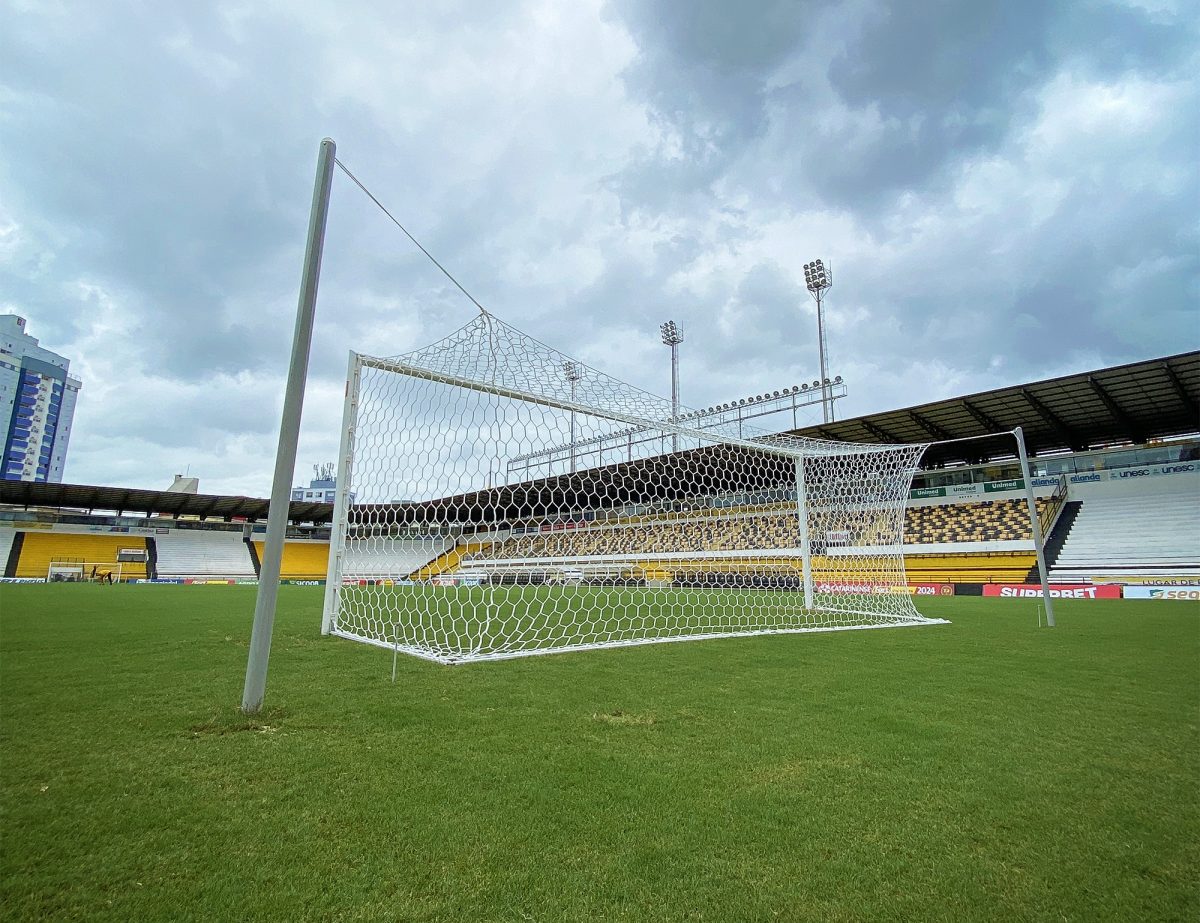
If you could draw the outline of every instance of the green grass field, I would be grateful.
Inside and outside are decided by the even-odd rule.
[[[387,651],[318,635],[321,588],[282,588],[265,713],[249,722],[238,714],[254,591],[245,587],[0,587],[0,915],[5,920],[628,920],[1196,919],[1200,903],[1200,610],[1189,602],[1061,602],[1057,630],[1037,629],[1033,602],[968,598],[921,600],[924,613],[952,618],[954,625],[658,645],[453,667],[402,657],[394,686]]]

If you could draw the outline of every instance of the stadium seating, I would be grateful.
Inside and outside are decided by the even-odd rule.
[[[1197,542],[1197,491],[1192,479],[1168,484],[1140,485],[1086,495],[1073,526],[1051,571],[1052,580],[1071,581],[1096,575],[1129,574],[1174,574],[1187,575],[1200,573],[1200,547]]]
[[[349,540],[345,549],[343,573],[366,579],[392,577],[411,574],[419,569],[423,571],[422,580],[456,567],[462,555],[455,547],[454,538],[432,537],[415,539],[398,539],[376,538],[363,541]]]
[[[329,542],[297,541],[285,541],[279,576],[283,579],[318,580],[325,579],[328,567],[329,549]],[[255,540],[254,545],[261,562],[264,551],[264,543]]]
[[[628,525],[612,525],[519,535],[486,547],[468,558],[475,560],[518,558],[562,558],[604,556],[652,556],[659,553],[743,550],[764,550],[798,547],[799,531],[794,516],[783,515],[782,510],[773,514],[764,514],[746,518],[710,517],[681,521],[654,522],[643,518]]]
[[[780,506],[751,515],[730,516],[726,513],[682,519],[653,520],[644,517],[619,525],[604,525],[525,534],[504,540],[468,557],[475,560],[522,558],[572,558],[613,555],[630,556],[693,552],[798,548],[800,532],[791,506]],[[1000,500],[909,508],[906,513],[905,545],[1030,540],[1031,530],[1024,500]],[[852,527],[854,545],[877,545],[887,542],[886,525],[878,513],[864,514],[863,519]],[[979,571],[1015,572],[1021,568],[1015,560],[999,558],[980,563]],[[940,572],[949,566],[943,561],[934,565]],[[815,534],[823,532],[819,521],[812,526]],[[1038,499],[1039,511],[1044,510],[1048,500]]]
[[[986,541],[1030,540],[1031,529],[1027,505],[1024,500],[999,500],[910,507],[906,511],[905,544],[935,544]],[[1043,514],[1049,501],[1040,497],[1037,501],[1039,515]]]
[[[106,533],[76,533],[41,531],[25,531],[20,557],[15,576],[23,577],[46,578],[52,562],[72,561],[88,564],[115,564],[119,550],[132,548],[145,551],[146,546],[144,537]],[[146,578],[145,564],[141,562],[128,562],[109,569],[123,581]]]
[[[905,571],[907,580],[911,583],[1024,583],[1030,571],[1036,564],[1036,556],[1034,552],[1022,553],[988,554],[915,555],[905,557]]]
[[[172,529],[166,534],[156,536],[157,558],[157,573],[160,578],[175,577],[208,577],[251,578],[255,576],[253,561],[240,532],[187,529]]]
[[[0,569],[6,566],[13,542],[17,531],[9,527],[0,528]]]

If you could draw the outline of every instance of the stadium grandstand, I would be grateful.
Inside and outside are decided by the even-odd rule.
[[[1200,351],[1020,385],[796,430],[797,435],[837,441],[895,443],[954,440],[1023,426],[1052,581],[1064,584],[1200,582],[1200,555],[1194,540],[1200,489]],[[747,495],[719,488],[684,505],[663,492],[652,458],[614,465],[603,489],[579,490],[576,474],[565,474],[480,490],[471,499],[380,504],[370,509],[372,551],[352,568],[359,578],[462,582],[633,581],[685,585],[735,582],[748,561],[758,570],[800,545],[794,505],[783,492]],[[5,580],[209,583],[253,582],[258,571],[269,503],[264,499],[78,485],[4,481],[0,483],[0,560]],[[911,592],[978,593],[986,586],[1033,582],[1035,550],[1012,438],[936,444],[928,450],[913,486],[904,518],[904,568]],[[282,577],[290,582],[321,582],[326,573],[332,504],[292,501]],[[871,514],[814,544],[814,578],[846,548],[867,549],[881,540]],[[445,509],[475,510],[473,521],[446,521]],[[352,540],[346,552],[352,560],[359,552]]]

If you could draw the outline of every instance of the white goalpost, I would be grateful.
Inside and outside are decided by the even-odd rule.
[[[448,664],[625,645],[742,635],[936,624],[917,611],[906,586],[902,553],[905,506],[917,462],[926,446],[845,444],[755,433],[743,423],[715,422],[593,369],[485,313],[433,346],[391,360],[351,354],[322,631]]]
[[[124,579],[122,561],[87,561],[80,559],[52,559],[48,565],[46,579],[46,583],[70,582],[112,584],[121,583]]]

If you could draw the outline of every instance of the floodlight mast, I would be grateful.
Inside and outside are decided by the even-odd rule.
[[[833,402],[830,392],[830,384],[827,374],[827,345],[823,319],[823,300],[825,292],[832,287],[832,270],[827,270],[822,261],[818,259],[804,265],[806,288],[815,299],[817,307],[819,362],[821,383],[823,422],[828,423],[833,421]]]
[[[325,138],[321,143],[310,215],[296,323],[284,400],[269,511],[267,531],[260,571],[241,711],[249,714],[258,713],[264,699],[271,640],[290,503],[305,385],[310,352],[316,300],[336,148],[333,139]]]
[[[571,403],[574,404],[576,400],[576,385],[583,377],[581,363],[569,360],[562,363],[562,372],[570,387]],[[576,411],[570,410],[570,464],[569,469],[572,474],[576,472],[576,447],[577,443],[576,424]]]
[[[680,402],[679,396],[678,345],[684,340],[681,328],[673,319],[659,325],[663,344],[669,346],[671,353],[671,367],[672,423],[678,422]],[[672,435],[672,451],[678,451],[678,433]]]

